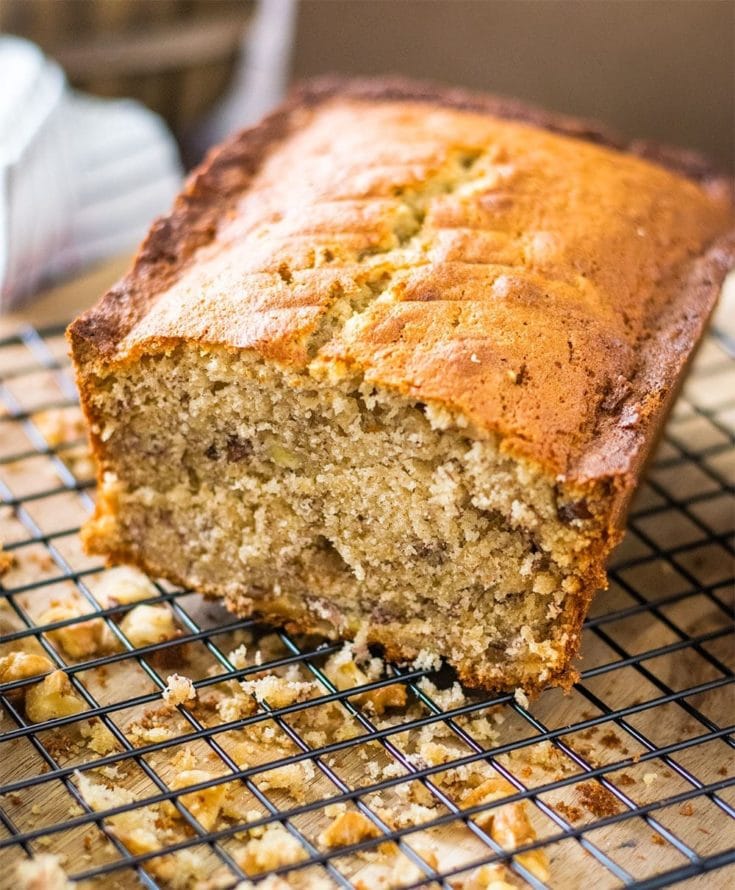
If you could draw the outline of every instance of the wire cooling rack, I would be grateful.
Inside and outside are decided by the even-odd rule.
[[[77,528],[92,506],[91,466],[83,457],[82,430],[74,424],[76,398],[61,329],[24,329],[0,341],[0,529],[15,563],[3,579],[0,656],[19,649],[41,653],[67,674],[86,711],[30,724],[22,703],[29,679],[0,684],[0,886],[15,886],[14,864],[43,852],[60,855],[69,876],[83,887],[184,886],[184,866],[167,873],[158,866],[168,856],[197,851],[203,864],[193,886],[224,887],[264,875],[244,865],[236,847],[249,832],[278,822],[297,843],[302,854],[274,868],[288,886],[377,887],[361,868],[389,842],[407,864],[392,886],[462,888],[482,863],[503,863],[511,884],[539,887],[662,887],[689,880],[706,887],[728,887],[735,878],[735,760],[733,756],[733,484],[735,458],[735,347],[724,333],[708,335],[631,512],[628,535],[614,559],[609,590],[598,595],[586,625],[581,679],[567,697],[553,689],[528,705],[522,696],[446,698],[442,673],[427,687],[424,670],[395,667],[357,692],[403,683],[411,708],[388,718],[360,705],[353,689],[340,692],[323,671],[324,660],[339,648],[264,630],[180,589],[158,583],[148,602],[170,608],[179,636],[135,649],[119,625],[132,606],[99,605],[94,589],[106,570],[81,552]],[[200,696],[221,683],[297,664],[318,690],[310,698],[225,721],[193,705],[178,705],[174,735],[141,742],[126,730],[128,714],[147,715],[160,704],[167,674],[185,665]],[[168,800],[182,831],[161,849],[135,847],[110,828],[115,816],[144,809]],[[438,781],[443,770],[487,763],[511,785],[502,800],[466,807]],[[99,656],[71,658],[55,642],[53,632],[89,619],[91,613],[105,622],[118,648]],[[372,826],[371,834],[334,850],[319,841],[325,808],[342,803],[363,814]],[[247,816],[208,824],[192,802],[196,795],[233,781],[253,804]],[[480,816],[490,808],[525,800],[534,830],[514,846],[501,846]],[[224,740],[232,731],[267,724],[281,742],[259,762],[239,766]],[[420,788],[428,817],[416,824],[392,825],[375,804],[410,783]],[[171,758],[186,743],[205,749],[214,771],[182,790],[171,786]],[[80,791],[80,776],[108,776],[108,786],[133,781],[137,796],[93,811]],[[406,739],[435,726],[455,743],[450,763],[428,763],[407,752]],[[310,745],[303,728],[335,701],[352,722],[352,733]],[[277,767],[310,764],[296,801],[263,780]],[[257,640],[270,633],[270,663],[237,666],[229,651],[242,639]],[[112,736],[112,750],[99,754],[73,741],[97,717]],[[89,614],[43,622],[44,609],[71,591]],[[471,717],[491,715],[499,730],[491,742],[475,737]],[[549,876],[541,881],[522,854],[541,849],[548,855]],[[426,838],[439,844],[437,854],[427,854]]]

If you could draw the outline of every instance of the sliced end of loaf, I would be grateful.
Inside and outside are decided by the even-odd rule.
[[[502,453],[495,441],[473,439],[460,420],[431,405],[413,403],[350,378],[328,381],[282,371],[247,353],[182,344],[122,365],[87,367],[80,380],[101,467],[98,510],[84,532],[88,549],[224,599],[240,615],[256,614],[298,630],[345,637],[361,636],[384,647],[389,657],[409,662],[424,652],[447,659],[466,683],[496,689],[535,688],[574,680],[571,664],[589,597],[602,580],[599,545],[605,503],[563,489],[559,481]]]

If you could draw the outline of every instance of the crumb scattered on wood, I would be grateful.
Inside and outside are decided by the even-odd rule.
[[[167,684],[162,693],[163,700],[170,706],[175,706],[183,704],[196,698],[196,691],[192,681],[189,678],[179,674],[172,674],[167,677]]]
[[[620,804],[616,797],[607,789],[596,781],[581,782],[575,787],[582,806],[597,818],[602,818],[620,813]]]
[[[16,868],[16,874],[19,890],[73,890],[77,885],[69,880],[58,856],[50,854],[40,854],[31,859],[20,862]]]

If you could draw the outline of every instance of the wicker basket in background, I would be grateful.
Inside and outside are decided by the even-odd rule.
[[[59,62],[74,86],[98,95],[136,98],[164,117],[185,149],[187,136],[223,93],[230,82],[255,4],[254,0],[0,0],[0,30],[29,38]]]

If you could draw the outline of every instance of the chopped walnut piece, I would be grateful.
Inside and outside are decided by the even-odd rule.
[[[488,779],[462,796],[461,803],[463,807],[472,807],[501,799],[515,793],[513,786],[504,778],[497,776]],[[483,830],[490,827],[497,812],[496,807],[494,809],[478,813],[472,818]]]
[[[125,615],[120,624],[121,629],[134,646],[139,647],[150,645],[172,639],[177,636],[177,630],[170,610],[164,606],[138,605]]]
[[[60,863],[59,857],[51,854],[40,854],[29,860],[24,860],[17,865],[16,874],[20,890],[73,890],[77,885],[69,880]]]
[[[512,849],[536,839],[535,833],[528,819],[525,802],[519,801],[482,812],[474,816],[474,821],[482,828],[489,831],[492,838],[503,847]],[[470,807],[503,799],[515,793],[516,789],[503,777],[492,777],[464,795],[461,802],[464,807]],[[541,881],[548,879],[548,860],[543,850],[535,850],[516,856],[517,860]]]
[[[185,806],[207,831],[211,830],[215,825],[227,793],[230,783],[222,782],[211,787],[180,795],[180,800]],[[181,772],[176,775],[171,783],[171,788],[175,790],[183,789],[189,786],[206,782],[217,778],[217,774],[205,770],[193,769]]]
[[[356,696],[351,700],[360,705],[367,705],[377,717],[383,715],[388,708],[398,708],[405,707],[407,703],[407,696],[406,689],[402,684],[398,683],[367,691]]]
[[[495,813],[490,832],[494,840],[505,848],[514,848],[536,840],[536,835],[528,818],[525,803],[518,802],[513,804],[499,807]],[[541,848],[516,855],[515,859],[541,882],[546,882],[549,877],[549,868],[546,854]]]
[[[363,671],[358,665],[355,653],[355,644],[346,642],[340,650],[330,656],[324,666],[324,673],[339,691],[343,691],[357,687],[377,678],[382,672],[384,665],[380,659],[372,659],[367,666],[367,671]]]
[[[15,555],[7,552],[2,549],[2,544],[0,544],[0,577],[6,574],[13,566],[15,562]]]
[[[362,686],[381,676],[385,667],[384,662],[378,658],[369,659],[364,670],[355,656],[357,646],[353,643],[346,643],[339,651],[330,656],[324,666],[324,673],[340,692]],[[368,706],[379,717],[389,707],[405,707],[407,700],[406,689],[401,683],[354,694],[349,699],[356,704]]]
[[[280,825],[269,825],[264,832],[261,837],[249,840],[243,849],[235,853],[234,857],[238,865],[247,875],[252,875],[302,861],[306,858],[306,851],[296,838],[291,835]]]
[[[161,849],[162,844],[156,832],[150,828],[132,825],[126,820],[122,821],[121,816],[128,816],[128,814],[122,814],[110,818],[109,823],[113,833],[134,856],[152,852]]]
[[[97,600],[103,607],[107,608],[117,605],[128,605],[144,599],[148,599],[158,596],[158,591],[150,579],[143,573],[137,569],[129,566],[119,566],[107,570],[102,576],[94,592]]]
[[[332,848],[352,845],[371,838],[379,837],[381,833],[377,826],[373,823],[361,812],[349,811],[338,815],[333,821],[319,836],[319,843],[327,847]]]
[[[85,621],[77,622],[47,632],[47,636],[62,649],[64,653],[72,658],[82,658],[97,654],[111,648],[114,644],[114,639],[109,629],[101,618],[93,618]],[[85,614],[79,606],[73,603],[60,603],[52,606],[40,616],[39,624],[49,624],[79,617]]]
[[[96,464],[86,442],[76,445],[72,445],[85,435],[85,421],[78,407],[59,409],[51,409],[34,414],[32,419],[50,447],[55,448],[61,445],[69,446],[58,452],[58,456],[72,471],[77,478],[93,478],[96,470]]]
[[[6,683],[28,678],[47,673],[53,669],[53,663],[44,655],[16,651],[0,658],[0,683]]]
[[[490,864],[481,866],[473,871],[466,882],[462,886],[462,890],[515,890],[515,886],[504,879],[507,877],[507,871],[505,867],[500,864]]]
[[[228,781],[182,795],[179,799],[206,831],[211,831],[216,824],[230,785]],[[197,785],[201,782],[206,782],[217,778],[217,774],[201,769],[189,769],[177,774],[170,786],[176,791],[189,785]]]
[[[183,675],[175,674],[167,676],[167,685],[162,693],[162,697],[165,702],[172,706],[183,704],[196,698],[196,691],[191,680]]]
[[[84,710],[84,704],[80,697],[75,693],[65,671],[57,670],[47,675],[41,682],[32,686],[27,690],[25,700],[25,709],[28,719],[35,723],[79,713]]]

